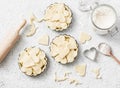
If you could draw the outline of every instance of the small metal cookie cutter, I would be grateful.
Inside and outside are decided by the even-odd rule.
[[[90,60],[95,61],[98,55],[97,49],[94,47],[89,48],[91,49],[86,49],[83,53],[84,56]]]

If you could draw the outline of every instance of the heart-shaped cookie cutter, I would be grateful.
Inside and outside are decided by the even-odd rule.
[[[97,57],[98,53],[96,48],[94,47],[89,48],[91,49],[86,49],[83,53],[84,56],[90,60],[95,61]],[[92,59],[89,55],[90,53],[94,53],[91,55],[93,55]]]

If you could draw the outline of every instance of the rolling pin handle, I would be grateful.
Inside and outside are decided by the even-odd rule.
[[[26,22],[26,20],[24,19],[21,25],[18,27],[17,32],[19,33],[21,29],[25,26]]]

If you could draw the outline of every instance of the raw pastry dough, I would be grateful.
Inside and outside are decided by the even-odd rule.
[[[85,42],[91,40],[91,36],[88,34],[84,32],[81,32],[80,37],[80,43],[84,44]]]
[[[34,21],[38,20],[37,19],[33,13],[32,16],[30,18],[30,27],[31,25],[30,29],[26,34],[27,37],[33,36],[36,32],[36,28],[34,22]]]
[[[35,24],[31,24],[31,28],[30,29],[26,34],[27,37],[33,36],[36,32]]]
[[[64,77],[58,77],[56,71],[55,74],[55,82],[61,82],[67,80],[68,79],[64,74]]]
[[[54,39],[53,40],[50,46],[50,51],[51,55],[56,61],[61,63],[64,64],[68,63],[73,62],[78,53],[78,47],[77,43],[74,38],[68,35],[61,35],[59,36],[58,36]]]
[[[72,80],[70,77],[69,82],[69,84],[73,84],[77,85],[82,84],[77,80],[72,78]]]
[[[100,79],[101,78],[100,73],[100,68],[94,68],[96,69],[92,69],[92,72],[96,75],[96,79]]]
[[[35,76],[39,74],[44,71],[45,67],[46,69],[47,62],[47,58],[45,57],[45,53],[41,50],[40,49],[35,47],[30,47],[32,48],[27,48],[20,53],[19,56],[18,62],[20,67],[21,71],[28,75],[33,76]]]
[[[49,36],[48,35],[45,35],[41,36],[39,40],[39,44],[44,45],[46,45],[46,47],[49,43]]]
[[[74,79],[69,79],[69,84],[71,84],[75,83],[76,80]]]
[[[82,64],[75,66],[75,69],[77,73],[81,76],[85,76],[86,72],[86,64]]]
[[[51,5],[46,9],[44,19],[46,22],[49,28],[57,31],[61,31],[65,29],[67,29],[71,22],[72,18],[71,10],[67,7],[69,6],[67,6],[63,3],[55,3]]]
[[[63,77],[59,77],[57,76],[57,72],[55,72],[55,74],[54,81],[57,82],[62,82],[67,80],[68,82],[69,80],[69,84],[73,84],[77,85],[81,84],[79,81],[73,78],[71,78],[70,79],[69,74],[71,74],[71,72],[65,72]]]

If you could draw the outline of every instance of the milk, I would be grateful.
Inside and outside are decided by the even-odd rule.
[[[115,24],[116,20],[116,13],[113,8],[109,7],[111,6],[104,5],[102,5],[98,7],[93,11],[92,16],[92,20],[94,25],[101,29],[107,29],[111,27]]]

